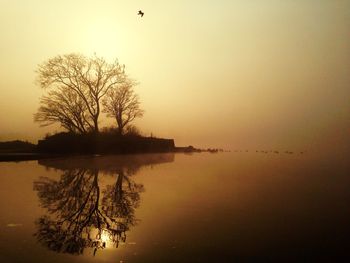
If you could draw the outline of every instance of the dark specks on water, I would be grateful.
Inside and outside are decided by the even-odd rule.
[[[119,156],[100,156],[8,163],[0,163],[0,203],[2,210],[0,217],[0,262],[192,262],[349,262],[349,209],[350,192],[349,165],[345,157],[320,159],[307,154],[281,154],[277,151],[245,151],[238,150],[231,153],[210,154],[204,153],[190,155],[178,154],[158,154]]]

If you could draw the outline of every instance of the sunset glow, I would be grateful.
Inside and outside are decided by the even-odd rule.
[[[223,1],[106,1],[13,1],[1,0],[0,27],[3,36],[0,45],[0,87],[1,91],[0,106],[1,140],[21,139],[35,142],[49,132],[60,131],[59,127],[41,128],[33,120],[33,114],[37,111],[42,91],[35,83],[37,65],[54,56],[74,52],[78,52],[88,56],[96,54],[110,61],[117,59],[121,64],[125,64],[128,75],[140,84],[135,88],[146,114],[135,123],[145,134],[175,139],[177,145],[195,144],[202,147],[245,148],[274,147],[279,148],[310,149],[332,144],[331,138],[335,128],[339,136],[336,144],[343,145],[349,126],[350,108],[349,104],[350,60],[349,14],[350,6],[349,1]],[[111,125],[104,116],[101,120],[101,126]],[[136,15],[140,7],[146,14],[142,17]]]

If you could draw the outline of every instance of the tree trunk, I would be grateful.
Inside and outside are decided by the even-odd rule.
[[[96,117],[94,120],[94,131],[95,133],[99,133],[98,119]]]

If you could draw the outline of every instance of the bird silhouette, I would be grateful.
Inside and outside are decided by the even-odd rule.
[[[138,12],[138,16],[139,14],[142,18],[144,14],[144,11],[143,13],[140,9]]]

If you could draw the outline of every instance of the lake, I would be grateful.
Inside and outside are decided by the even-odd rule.
[[[34,161],[0,163],[0,262],[144,262],[349,262],[350,210],[350,165],[345,155],[335,158],[317,157],[310,154],[258,153],[254,151],[237,153],[154,154],[115,156],[98,156],[63,158]]]

